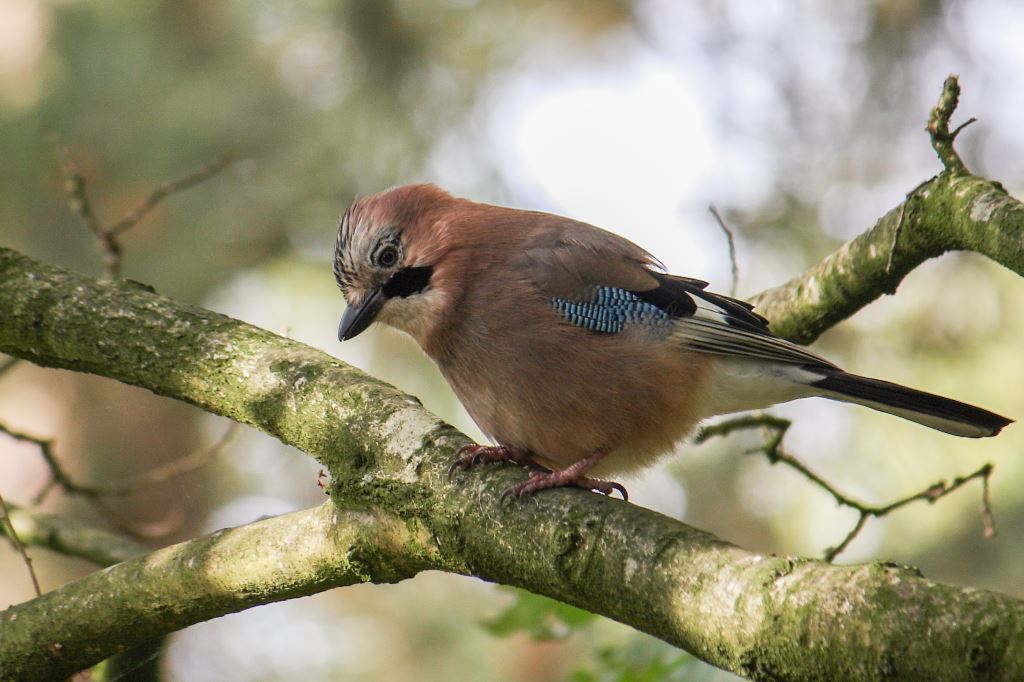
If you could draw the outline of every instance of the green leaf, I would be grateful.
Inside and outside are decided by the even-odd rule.
[[[588,612],[552,599],[514,588],[500,588],[515,595],[515,602],[493,618],[482,622],[482,626],[493,635],[500,637],[506,637],[519,632],[527,633],[534,641],[562,639],[592,622],[597,616]]]
[[[690,655],[652,637],[638,633],[621,642],[600,647],[595,651],[594,660],[573,671],[569,678],[573,682],[691,682],[707,678],[716,672]]]

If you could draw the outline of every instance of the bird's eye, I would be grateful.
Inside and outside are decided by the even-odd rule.
[[[396,247],[392,245],[386,245],[379,249],[375,258],[377,266],[384,268],[390,268],[397,264],[399,257],[398,251]]]

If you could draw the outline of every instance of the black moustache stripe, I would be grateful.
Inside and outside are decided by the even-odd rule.
[[[387,298],[400,297],[404,298],[421,292],[429,285],[432,274],[434,268],[427,266],[421,267],[407,267],[395,273],[383,288],[383,292]]]

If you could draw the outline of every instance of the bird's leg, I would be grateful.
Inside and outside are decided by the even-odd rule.
[[[506,445],[498,445],[494,446],[474,444],[470,444],[460,448],[448,471],[448,477],[451,478],[457,469],[467,470],[481,463],[511,461],[519,464],[532,472],[549,472],[549,470],[539,464],[531,457],[529,453]]]
[[[502,494],[502,501],[510,497],[521,498],[526,495],[549,488],[572,486],[598,492],[610,496],[614,491],[618,491],[624,500],[628,500],[628,494],[624,486],[616,482],[595,479],[585,476],[586,472],[590,470],[609,453],[605,450],[599,450],[564,469],[555,471],[531,471],[530,478],[515,485]]]

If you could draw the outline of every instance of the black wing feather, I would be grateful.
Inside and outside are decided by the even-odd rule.
[[[734,298],[706,291],[707,283],[700,280],[651,271],[658,287],[635,293],[644,301],[656,306],[677,320],[675,337],[694,350],[716,354],[814,366],[835,367],[832,363],[795,344],[780,338],[770,331],[768,320],[753,311],[753,305]]]
[[[641,299],[658,307],[674,317],[690,317],[696,314],[700,300],[706,301],[722,311],[724,321],[731,326],[751,332],[774,336],[768,329],[769,322],[766,318],[754,312],[751,304],[737,299],[707,291],[708,283],[701,280],[655,272],[651,272],[660,286],[654,289],[637,293]]]

